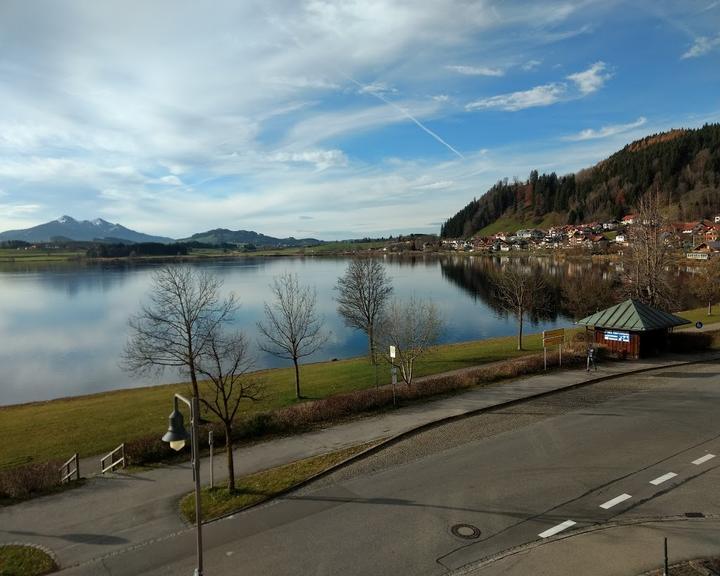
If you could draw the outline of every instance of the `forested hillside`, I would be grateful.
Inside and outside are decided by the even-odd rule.
[[[710,124],[694,130],[676,130],[650,136],[630,144],[597,165],[574,174],[559,176],[554,173],[541,175],[533,170],[526,181],[500,181],[445,222],[441,229],[441,237],[469,237],[500,219],[525,226],[551,221],[559,224],[601,221],[621,217],[632,212],[640,197],[648,191],[658,191],[668,218],[681,221],[708,218],[720,212],[720,124]],[[506,231],[512,231],[512,223]]]

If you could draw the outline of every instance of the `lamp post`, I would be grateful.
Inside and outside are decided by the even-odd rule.
[[[174,394],[174,408],[169,417],[169,425],[168,430],[162,438],[163,442],[168,442],[173,450],[180,451],[185,445],[186,441],[190,438],[193,474],[195,486],[195,499],[197,546],[197,566],[193,576],[203,576],[202,536],[200,470],[198,433],[199,407],[198,397],[194,396],[189,400],[179,394]],[[183,401],[191,410],[191,435],[184,428],[183,416],[178,407],[178,400]]]

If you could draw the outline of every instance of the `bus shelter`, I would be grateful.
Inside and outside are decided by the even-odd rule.
[[[660,353],[667,348],[668,335],[674,327],[689,324],[690,321],[648,305],[634,299],[630,299],[580,320],[575,324],[585,326],[592,342],[596,345],[605,347],[610,355],[615,357],[636,359]]]

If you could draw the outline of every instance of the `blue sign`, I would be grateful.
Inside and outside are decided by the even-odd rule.
[[[627,332],[609,331],[604,332],[604,339],[607,341],[625,342],[630,343],[630,334]]]

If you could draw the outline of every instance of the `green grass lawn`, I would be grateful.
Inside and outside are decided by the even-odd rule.
[[[85,250],[49,250],[45,249],[29,250],[20,250],[0,248],[0,262],[14,262],[19,263],[42,262],[50,262],[76,260],[85,256]]]
[[[28,546],[12,545],[2,545],[0,548],[0,576],[39,576],[51,573],[57,570],[57,566],[51,557],[40,549]]]
[[[190,393],[188,384],[175,384],[114,391],[91,395],[0,408],[0,469],[30,462],[59,458],[66,459],[76,452],[82,457],[108,452],[124,441],[164,432],[168,415],[172,409],[172,397],[175,392]],[[525,351],[515,351],[516,341],[514,336],[440,346],[417,365],[416,376],[429,375],[499,360],[541,350],[541,335],[527,335],[524,341]],[[301,384],[303,395],[311,400],[336,394],[375,386],[375,370],[364,357],[345,360],[312,364],[301,366]],[[247,401],[244,407],[245,413],[277,409],[294,403],[294,371],[289,367],[256,373],[266,379],[266,397],[260,402]],[[380,383],[390,383],[389,366],[380,364],[377,371]]]
[[[282,466],[237,478],[235,491],[230,493],[225,485],[212,488],[206,486],[201,491],[201,505],[203,522],[214,519],[269,499],[361,452],[369,448],[378,442],[372,442],[351,447],[341,450],[301,460]],[[182,498],[180,505],[181,514],[188,522],[195,523],[195,495],[193,491]]]

